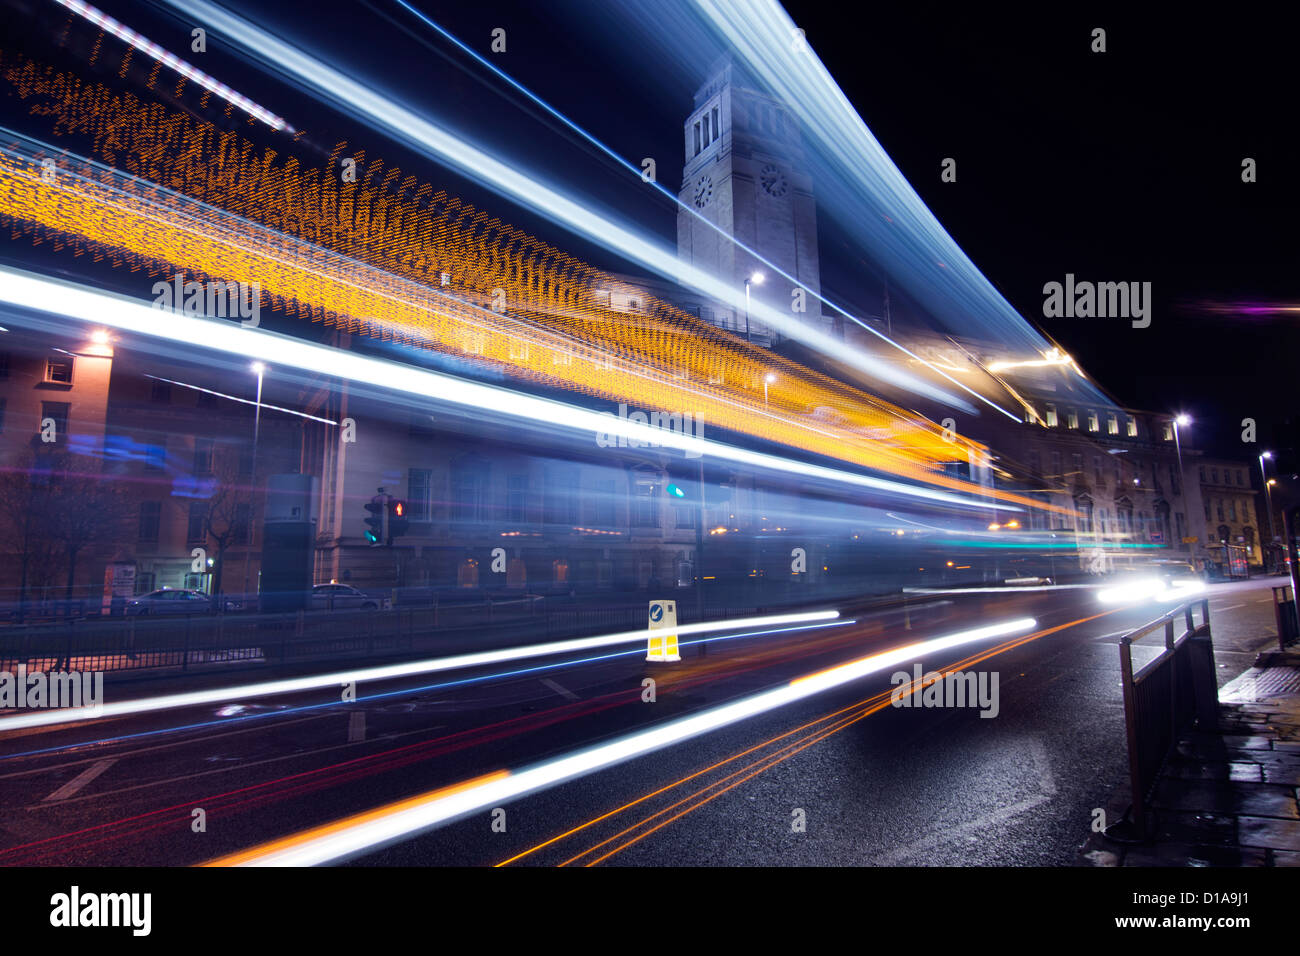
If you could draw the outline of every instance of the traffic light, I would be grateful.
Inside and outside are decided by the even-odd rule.
[[[675,498],[682,499],[687,497],[687,493],[682,487],[675,483],[669,483],[666,488],[668,495]]]
[[[389,510],[388,505],[388,496],[381,494],[373,497],[365,506],[369,515],[365,520],[366,527],[365,538],[371,547],[382,546],[388,537]]]
[[[399,499],[389,497],[388,502],[386,542],[391,545],[394,540],[407,532],[409,525],[409,519],[405,516],[406,509],[405,502]]]

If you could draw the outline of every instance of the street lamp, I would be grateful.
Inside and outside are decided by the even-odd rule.
[[[1272,453],[1265,450],[1259,457],[1259,462],[1266,498],[1266,507],[1268,515],[1270,532],[1270,542],[1269,555],[1270,557],[1277,541],[1271,500],[1271,485],[1275,482],[1267,478],[1264,462],[1265,459],[1272,459]]]
[[[251,455],[251,472],[250,479],[253,485],[253,490],[255,495],[257,484],[256,474],[258,446],[260,431],[260,413],[264,374],[267,368],[263,362],[257,361],[250,364],[250,369],[257,375],[257,383],[253,445]],[[245,546],[244,578],[242,598],[246,603],[249,593],[249,576],[251,553],[251,547]],[[254,511],[250,505],[250,512]]]
[[[1180,435],[1179,431],[1180,427],[1190,425],[1192,420],[1187,414],[1181,413],[1174,418],[1173,427],[1178,464],[1179,486],[1179,494],[1184,504],[1184,515],[1186,511],[1186,498],[1185,489],[1186,479],[1181,452]],[[1184,545],[1191,551],[1191,545]]]
[[[746,301],[746,341],[750,341],[749,319],[750,303],[750,291],[751,283],[755,285],[761,285],[765,279],[764,274],[760,271],[755,271],[745,279]]]

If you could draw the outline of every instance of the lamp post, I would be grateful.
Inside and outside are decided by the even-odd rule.
[[[746,337],[747,342],[750,342],[749,316],[751,301],[750,292],[751,284],[760,285],[764,282],[764,273],[755,271],[745,279],[746,303],[746,321],[745,325]]]
[[[260,433],[260,412],[264,375],[266,368],[264,363],[258,361],[251,364],[250,368],[257,375],[257,384],[253,444],[251,456],[251,473],[250,477],[253,487],[253,497],[257,489],[257,464],[258,444]],[[245,547],[244,577],[241,600],[247,604],[249,598],[249,566],[251,558],[251,549],[252,529],[249,528],[249,543]],[[250,506],[250,522],[256,510]]]
[[[1272,563],[1268,561],[1276,544],[1276,535],[1271,498],[1271,483],[1267,476],[1264,461],[1272,458],[1271,452],[1265,451],[1258,457],[1266,499],[1266,507],[1268,515],[1270,533],[1269,554],[1266,558],[1266,563]]]
[[[1180,426],[1190,425],[1191,419],[1187,414],[1178,414],[1173,421],[1173,427],[1178,465],[1179,485],[1179,494],[1184,503],[1184,516],[1187,512],[1185,488],[1186,480],[1181,452],[1180,435],[1179,430]],[[1190,552],[1192,546],[1186,545]]]

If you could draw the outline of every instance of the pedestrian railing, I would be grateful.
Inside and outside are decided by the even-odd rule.
[[[1161,767],[1178,742],[1179,733],[1195,725],[1212,728],[1218,721],[1217,685],[1207,598],[1173,609],[1157,619],[1124,635],[1119,642],[1122,686],[1127,735],[1132,802],[1129,825],[1108,834],[1118,836],[1134,831],[1139,838],[1146,838],[1149,800]],[[1145,636],[1163,630],[1164,647],[1154,659],[1134,671],[1131,646]],[[1199,603],[1201,624],[1193,624],[1193,608]],[[1181,634],[1175,635],[1180,621],[1186,626]]]

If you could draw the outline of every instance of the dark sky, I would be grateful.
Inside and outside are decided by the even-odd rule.
[[[1109,12],[1095,5],[1001,12],[987,5],[942,8],[905,4],[853,7],[842,2],[790,3],[787,9],[889,154],[958,243],[1018,310],[1075,355],[1098,382],[1122,403],[1157,411],[1187,410],[1196,420],[1193,441],[1237,457],[1254,457],[1238,440],[1242,417],[1258,419],[1261,443],[1273,444],[1273,426],[1298,412],[1292,368],[1300,354],[1300,317],[1245,316],[1207,311],[1204,302],[1300,301],[1300,241],[1290,224],[1300,196],[1288,29],[1254,7],[1233,15]],[[305,18],[302,3],[232,4],[288,38],[303,39],[358,79],[404,96],[481,144],[515,155],[558,182],[578,183],[599,205],[672,242],[675,210],[548,120],[481,82],[482,71],[388,0],[323,1]],[[493,26],[508,28],[509,54],[495,61],[632,161],[653,154],[670,189],[680,180],[680,128],[699,78],[662,60],[663,53],[620,22],[620,4],[551,0],[547,4],[488,1],[476,4],[419,4],[450,30],[485,52]],[[627,265],[383,138],[268,77],[215,41],[200,65],[309,130],[307,142],[326,152],[342,138],[443,185],[509,221],[604,267]],[[1125,320],[1042,319],[1043,285],[1068,273],[1095,281],[1150,281],[1155,297],[1152,327],[1134,330]],[[188,26],[144,3],[103,1],[104,9],[179,53],[188,49]],[[1093,27],[1107,29],[1107,53],[1089,52]],[[1241,183],[1241,160],[1257,159],[1259,182]],[[957,183],[940,182],[940,161],[957,159]],[[0,0],[7,7],[53,8],[49,0]]]

